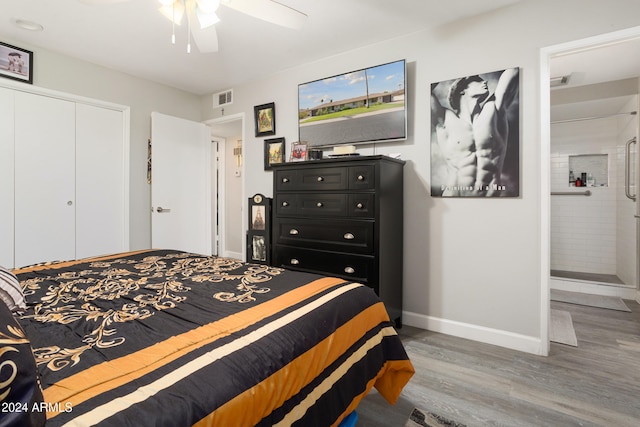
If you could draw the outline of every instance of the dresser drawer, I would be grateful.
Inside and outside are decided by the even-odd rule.
[[[371,256],[345,254],[276,245],[276,256],[274,260],[275,265],[280,267],[289,268],[311,272],[322,273],[326,275],[337,276],[360,282],[367,283],[373,281],[372,276],[375,270],[375,258]]]
[[[318,193],[314,192],[302,193],[290,193],[277,193],[275,199],[276,216],[331,217],[342,217],[375,218],[375,194],[371,193]]]
[[[294,169],[282,169],[276,170],[274,179],[276,191],[325,191],[348,190],[367,190],[375,188],[375,166],[371,164],[343,167],[325,167]]]
[[[323,191],[344,190],[348,189],[348,168],[305,168],[303,169],[292,169],[276,170],[275,177],[275,183],[276,191],[301,191],[314,190]]]
[[[279,244],[325,250],[334,250],[340,252],[348,252],[360,254],[374,254],[374,222],[370,221],[326,220],[309,220],[294,218],[277,218],[272,224],[274,244]]]

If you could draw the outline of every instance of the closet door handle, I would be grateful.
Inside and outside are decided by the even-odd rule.
[[[168,213],[172,210],[171,209],[159,207],[155,210],[159,213]]]
[[[631,149],[630,151],[631,144],[637,144],[636,136],[628,141],[627,141],[625,149],[625,193],[626,197],[636,202],[636,194],[631,194],[630,190],[631,180],[630,176],[631,162]]]

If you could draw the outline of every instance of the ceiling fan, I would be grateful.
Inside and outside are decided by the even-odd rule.
[[[161,13],[173,23],[172,41],[175,45],[175,25],[180,25],[185,14],[189,33],[186,51],[191,52],[191,45],[190,41],[192,36],[200,53],[218,52],[218,39],[215,24],[220,21],[216,13],[220,6],[228,7],[245,14],[277,25],[297,30],[303,26],[307,18],[306,14],[273,0],[159,0]],[[124,2],[132,0],[79,0],[80,2],[92,5],[109,4]]]

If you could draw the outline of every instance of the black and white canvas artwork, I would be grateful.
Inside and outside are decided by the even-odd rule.
[[[435,197],[520,197],[520,162],[519,95],[520,91],[519,68],[509,69],[464,77],[431,84],[431,195]]]

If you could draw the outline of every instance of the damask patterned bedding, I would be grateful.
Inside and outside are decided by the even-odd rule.
[[[152,250],[25,268],[13,272],[19,277],[29,307],[18,319],[32,347],[40,374],[48,426],[254,426],[338,426],[374,385],[389,402],[394,403],[414,371],[381,302],[367,286],[336,279],[216,257],[206,257],[172,250]]]

